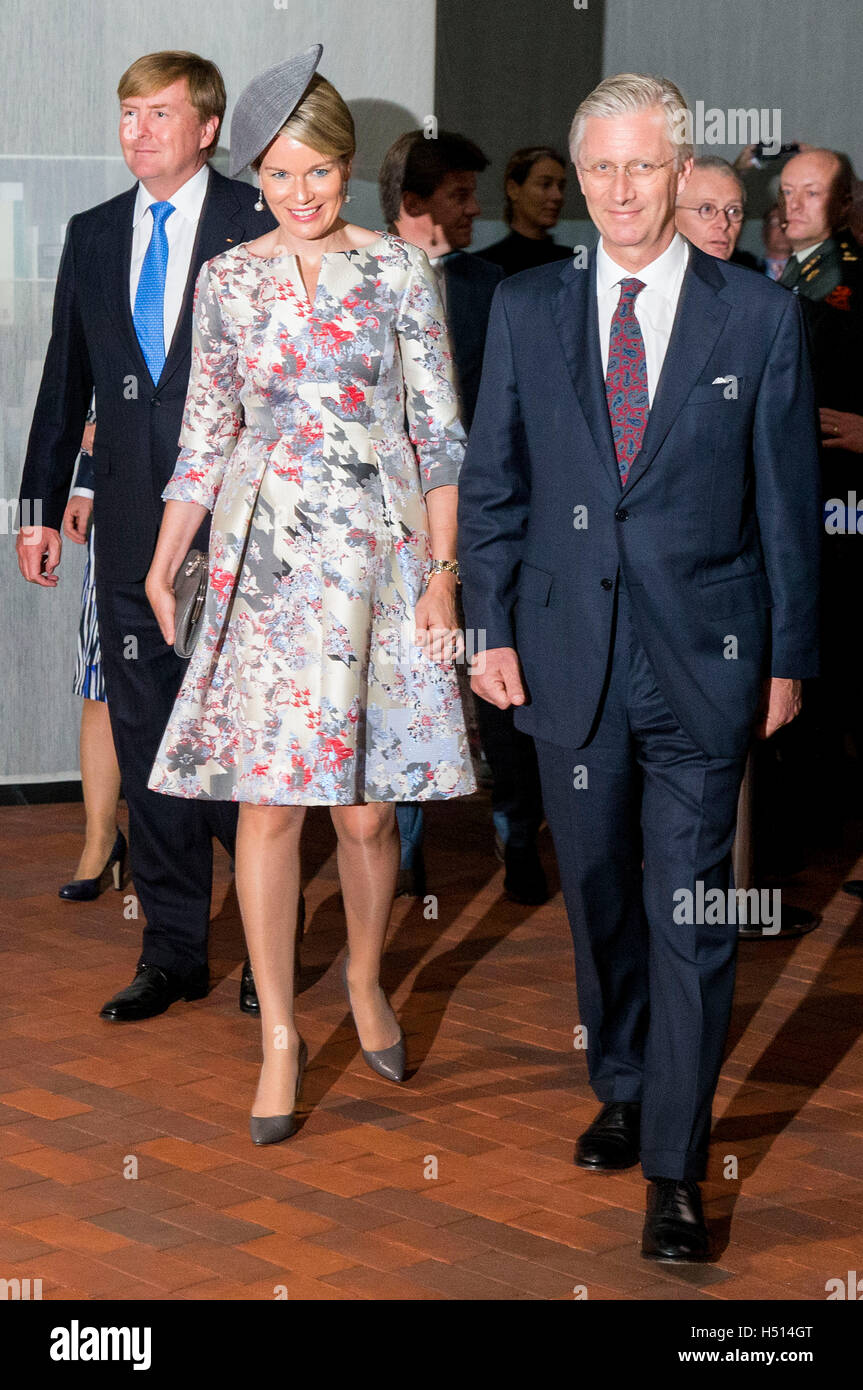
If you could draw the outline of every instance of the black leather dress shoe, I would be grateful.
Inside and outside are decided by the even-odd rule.
[[[250,959],[246,957],[242,970],[239,995],[239,1007],[242,1012],[256,1017],[260,1017],[260,1007]],[[301,969],[300,946],[304,933],[306,913],[304,895],[301,893],[299,900],[297,930],[295,949],[295,975],[294,979],[295,993],[299,986]]]
[[[641,1107],[639,1103],[613,1102],[605,1104],[597,1117],[578,1140],[574,1159],[575,1165],[596,1171],[611,1171],[629,1168],[638,1164],[640,1149],[640,1127]]]
[[[809,933],[821,923],[821,915],[789,904],[781,904],[778,924],[775,920],[764,927],[759,924],[742,923],[738,927],[738,941],[756,940],[768,942],[772,940],[793,939]]]
[[[647,1259],[678,1263],[694,1263],[708,1261],[710,1254],[709,1235],[704,1218],[699,1187],[697,1182],[659,1178],[648,1181],[647,1208],[643,1233],[642,1254]]]
[[[132,983],[106,1003],[100,1011],[100,1017],[114,1022],[135,1021],[156,1016],[164,1012],[179,999],[190,1001],[205,997],[209,988],[209,973],[206,967],[190,976],[181,977],[165,971],[159,967],[145,963],[138,966]]]
[[[504,848],[504,858],[505,870],[504,889],[509,898],[524,905],[540,905],[546,902],[549,896],[547,881],[536,846],[532,844],[524,847],[513,847],[507,844]]]
[[[239,996],[239,1007],[242,1012],[255,1016],[260,1016],[260,1007],[250,960],[247,956],[244,962],[241,976]]]

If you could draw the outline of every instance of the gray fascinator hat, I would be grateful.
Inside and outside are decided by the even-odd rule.
[[[230,154],[229,175],[233,178],[266,149],[298,105],[316,69],[323,51],[322,45],[317,44],[262,72],[247,85],[238,99],[232,115],[230,130]]]

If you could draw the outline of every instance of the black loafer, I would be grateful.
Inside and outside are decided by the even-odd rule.
[[[507,844],[504,848],[504,859],[505,869],[504,890],[510,899],[524,905],[542,905],[548,900],[549,894],[546,876],[535,844],[522,847],[513,847]]]
[[[242,969],[239,996],[239,1007],[242,1012],[255,1016],[260,1016],[260,1007],[250,960],[247,956]]]
[[[699,1187],[697,1182],[659,1178],[648,1181],[647,1205],[642,1244],[642,1257],[652,1260],[679,1263],[695,1263],[707,1261],[710,1256],[709,1234],[704,1218]]]
[[[574,1160],[577,1166],[596,1171],[613,1171],[629,1168],[638,1164],[640,1151],[640,1129],[641,1107],[639,1103],[621,1102],[606,1103],[597,1117],[578,1140]]]
[[[206,967],[189,976],[183,977],[165,971],[159,967],[145,963],[138,966],[132,983],[106,1003],[100,1011],[100,1017],[113,1022],[136,1021],[156,1016],[164,1012],[179,999],[190,1001],[205,997],[209,988],[209,973]]]
[[[250,959],[246,957],[242,970],[239,995],[239,1007],[242,1012],[255,1017],[260,1017],[260,1007]],[[300,946],[304,933],[306,913],[304,895],[300,894],[298,909],[298,918],[295,951],[295,991],[298,990],[301,971]]]
[[[782,904],[778,923],[772,922],[766,927],[745,923],[738,925],[738,941],[756,940],[766,941],[797,938],[806,934],[818,927],[822,920],[821,915],[789,904]]]

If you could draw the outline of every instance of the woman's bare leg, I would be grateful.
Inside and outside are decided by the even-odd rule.
[[[384,1049],[398,1042],[399,1025],[379,985],[380,963],[393,903],[400,859],[400,845],[393,803],[372,803],[364,805],[332,807],[331,812],[338,839],[337,859],[347,922],[349,960],[348,975],[352,1007],[361,1044],[367,1051]]]
[[[261,1011],[263,1064],[252,1112],[256,1116],[286,1115],[294,1109],[299,1038],[294,1015],[294,956],[300,886],[300,837],[306,808],[299,806],[262,806],[244,803],[239,808],[235,866],[236,888]]]
[[[120,791],[120,775],[106,702],[85,698],[82,702],[79,748],[79,754],[86,819],[85,844],[73,878],[78,879],[96,878],[104,869],[116,837],[117,807]]]

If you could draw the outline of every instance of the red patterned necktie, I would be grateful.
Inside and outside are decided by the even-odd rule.
[[[634,277],[621,280],[620,298],[611,321],[606,382],[606,394],[620,477],[621,487],[625,487],[632,465],[640,450],[649,412],[648,382],[643,338],[634,307],[635,298],[644,287],[644,283]]]

